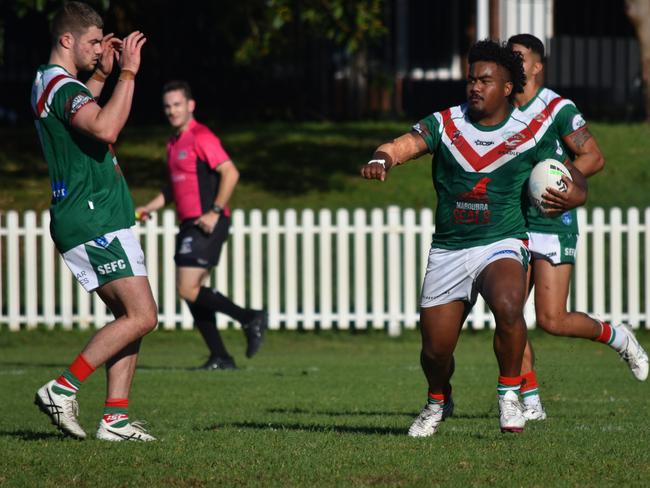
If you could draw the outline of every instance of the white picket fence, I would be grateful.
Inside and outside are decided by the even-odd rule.
[[[384,329],[397,336],[403,328],[414,328],[418,320],[419,290],[434,226],[432,210],[390,208],[370,210],[304,210],[234,211],[230,238],[212,278],[212,285],[241,305],[268,309],[271,329]],[[23,215],[10,211],[0,215],[0,327],[7,325],[10,331],[34,328],[40,323],[50,328],[60,325],[63,329],[101,327],[112,318],[97,294],[88,294],[76,282],[55,250],[49,234],[49,214],[27,211]],[[570,308],[596,314],[615,321],[626,320],[634,326],[650,327],[650,208],[640,211],[636,208],[623,210],[614,207],[608,213],[598,207],[589,213],[581,208],[578,215],[581,231]],[[159,307],[159,320],[163,329],[192,329],[192,318],[186,305],[177,298],[173,257],[177,227],[173,211],[168,210],[134,229],[142,241],[151,284]],[[480,297],[466,323],[473,328],[494,327],[493,317]],[[534,326],[534,305],[530,300],[525,311],[529,327]],[[218,324],[222,329],[234,324],[219,313]]]

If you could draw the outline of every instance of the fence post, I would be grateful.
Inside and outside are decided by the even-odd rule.
[[[267,216],[268,237],[267,256],[268,269],[267,282],[268,304],[269,320],[271,328],[279,328],[280,320],[280,232],[281,234],[279,212],[280,211],[273,209],[268,211]]]
[[[386,279],[384,272],[385,253],[384,236],[384,212],[380,209],[373,209],[371,212],[371,248],[370,252],[371,268],[371,297],[372,323],[374,328],[379,329],[384,329],[385,307],[385,303],[384,294]]]
[[[638,262],[641,258],[639,251],[639,238],[641,230],[639,223],[639,212],[637,208],[629,208],[627,211],[627,250],[626,254],[627,276],[627,301],[628,323],[635,328],[639,327],[640,312],[639,306],[640,286],[639,288],[640,278]],[[650,284],[646,282],[645,286],[648,287]]]
[[[233,266],[232,270],[233,290],[232,300],[240,306],[245,307],[247,302],[246,297],[246,279],[247,281],[245,260],[246,252],[246,231],[245,214],[243,210],[238,209],[232,212],[232,225],[231,229],[232,237],[231,236],[233,255]],[[240,328],[240,322],[234,322],[235,328]]]
[[[288,330],[293,330],[297,329],[297,322],[296,318],[297,312],[297,297],[298,293],[297,278],[297,216],[296,211],[292,209],[287,209],[284,217],[285,229],[284,264],[285,273],[284,302],[286,318],[286,326]]]
[[[403,254],[400,248],[400,209],[396,206],[390,206],[387,211],[388,217],[388,227],[387,231],[388,239],[387,261],[388,267],[387,279],[388,303],[388,332],[391,337],[395,337],[401,334],[400,320],[402,300],[402,286],[401,265],[402,261],[401,257]]]
[[[25,231],[24,248],[24,254],[23,258],[25,274],[25,284],[24,288],[26,319],[27,328],[30,329],[36,328],[38,321],[37,305],[38,301],[37,267],[38,263],[37,256],[37,245],[36,245],[38,229],[36,219],[36,215],[34,211],[27,211],[24,215],[24,227]]]
[[[367,212],[363,209],[355,209],[354,214],[354,287],[355,324],[355,328],[362,329],[366,329],[368,320],[367,301],[368,280],[367,267]]]
[[[645,209],[644,216],[644,243],[645,241],[644,250],[644,287],[645,291],[644,304],[645,326],[646,329],[650,329],[650,207]]]
[[[349,255],[349,212],[345,209],[338,209],[336,216],[336,271],[337,309],[338,320],[337,318],[338,329],[342,330],[346,330],[350,328],[350,290],[349,292],[350,274],[354,269],[350,266]]]
[[[7,287],[7,302],[9,329],[13,331],[20,330],[21,317],[20,316],[20,295],[21,285],[20,281],[19,240],[19,224],[18,213],[10,210],[7,214]]]
[[[574,274],[573,287],[575,291],[575,298],[574,309],[580,311],[585,311],[589,310],[588,301],[588,294],[589,290],[588,281],[588,254],[589,250],[588,243],[590,233],[592,233],[587,221],[587,211],[583,208],[579,208],[577,212],[578,224],[580,234],[577,245],[576,254],[576,261]]]
[[[609,319],[606,315],[605,302],[605,240],[604,236],[605,232],[604,211],[601,207],[593,209],[593,240],[592,281],[593,311],[604,319]]]
[[[304,209],[301,217],[302,227],[302,296],[303,328],[306,330],[313,330],[315,326],[315,321],[314,317],[315,311],[315,282],[316,272],[315,265],[314,228],[314,212],[310,209]]]
[[[262,253],[263,243],[263,233],[262,211],[255,209],[250,211],[250,250],[249,275],[250,286],[249,303],[252,308],[260,309],[263,308],[263,292],[264,288],[263,281],[264,272],[263,267],[263,257]]]
[[[622,322],[622,291],[623,285],[622,274],[623,270],[622,241],[622,213],[620,208],[612,208],[610,211],[610,229],[609,268],[609,273],[610,277],[609,284],[610,306],[610,313],[611,321],[617,323]]]
[[[159,303],[159,308],[162,312],[163,318],[163,327],[166,329],[174,329],[176,324],[176,294],[174,261],[173,259],[175,251],[175,235],[176,231],[175,220],[175,216],[173,210],[165,210],[163,213],[163,271],[163,299],[162,308]]]
[[[41,226],[42,230],[41,249],[41,260],[42,264],[41,275],[42,290],[43,310],[43,320],[49,330],[55,326],[55,286],[56,281],[55,276],[55,260],[56,254],[53,242],[49,233],[50,215],[49,211],[43,211],[41,215]]]
[[[319,295],[320,327],[323,329],[331,329],[332,325],[332,258],[331,213],[329,209],[322,209],[319,213],[319,225],[320,229],[319,236]]]
[[[412,209],[406,209],[404,212],[403,237],[404,236],[402,253],[403,257],[403,298],[404,308],[403,312],[404,328],[414,329],[417,321],[417,275],[416,271],[417,263],[422,260],[418,259],[420,249],[416,244],[416,212]]]

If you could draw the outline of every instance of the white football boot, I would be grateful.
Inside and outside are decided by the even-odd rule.
[[[613,326],[612,326],[616,333],[624,334],[627,338],[627,342],[625,348],[619,354],[622,360],[626,362],[635,378],[640,381],[645,381],[648,376],[648,356],[646,352],[637,340],[631,328],[624,324],[618,324]]]
[[[135,421],[127,424],[122,427],[114,427],[107,423],[102,419],[96,434],[96,438],[102,440],[119,442],[124,441],[136,441],[145,442],[158,440],[146,431],[141,422]]]
[[[86,434],[78,422],[79,407],[76,399],[76,395],[68,396],[56,393],[51,388],[57,382],[53,380],[40,387],[35,396],[34,403],[38,406],[41,411],[50,417],[52,424],[65,434],[78,439],[86,439]]]
[[[499,395],[500,425],[501,432],[508,432],[519,433],[523,432],[526,419],[523,414],[523,409],[519,401],[517,394],[513,391],[507,391],[503,396]]]
[[[524,403],[523,408],[523,415],[528,422],[530,420],[537,421],[545,420],[547,417],[547,415],[540,400],[530,404]]]
[[[411,437],[426,437],[431,436],[436,433],[439,425],[443,420],[443,406],[440,404],[431,404],[427,403],[422,410],[409,429],[408,434]]]

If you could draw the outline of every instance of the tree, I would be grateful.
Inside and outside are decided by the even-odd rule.
[[[626,0],[626,12],[635,28],[640,47],[641,59],[641,69],[646,122],[650,123],[650,0]]]
[[[278,52],[298,49],[296,41],[303,43],[316,40],[325,40],[334,46],[343,50],[348,60],[347,64],[348,102],[353,116],[360,116],[364,109],[367,88],[368,72],[368,51],[371,45],[383,37],[388,32],[383,22],[382,0],[269,0],[259,3],[249,16],[250,34],[244,41],[236,53],[236,60],[242,64],[251,64],[262,58],[276,56]]]

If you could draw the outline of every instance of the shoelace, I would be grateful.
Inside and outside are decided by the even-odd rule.
[[[67,416],[72,416],[75,418],[77,418],[79,414],[79,407],[78,403],[76,399],[63,399],[62,403],[62,407],[64,411]]]
[[[129,424],[136,430],[143,433],[148,433],[144,426],[147,425],[147,421],[134,421]]]
[[[522,411],[522,408],[520,402],[515,400],[503,400],[503,409],[505,415],[510,416],[514,415],[517,413]]]
[[[442,411],[442,407],[438,406],[439,407],[434,406],[433,408],[430,408],[428,404],[424,409],[420,412],[419,419],[423,421],[427,421],[431,419],[431,418],[439,413],[439,411]]]

